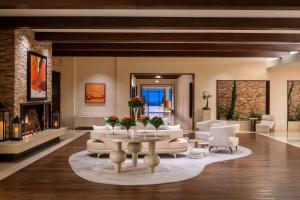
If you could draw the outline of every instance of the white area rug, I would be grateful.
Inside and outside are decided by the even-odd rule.
[[[118,174],[114,173],[114,166],[108,158],[99,158],[90,156],[87,151],[81,151],[70,156],[69,162],[74,172],[82,178],[92,182],[116,185],[144,185],[159,184],[183,181],[194,177],[201,173],[206,165],[217,162],[222,161],[236,159],[251,155],[251,150],[240,146],[238,151],[231,154],[227,151],[215,151],[205,158],[199,159],[194,159],[188,158],[188,152],[179,156],[180,157],[175,158],[167,156],[162,156],[160,164],[155,170],[155,173],[150,173],[144,164],[142,158],[139,158],[137,168],[133,168],[131,165],[131,160],[129,157],[122,165],[122,173]]]

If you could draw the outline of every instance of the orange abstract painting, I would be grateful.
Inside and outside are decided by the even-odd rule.
[[[86,84],[85,93],[85,102],[88,103],[105,103],[106,87],[107,86],[103,83],[88,83]]]
[[[47,97],[47,58],[44,56],[33,52],[29,52],[28,59],[28,73],[29,77],[28,79],[29,85],[28,90],[29,88],[29,100],[40,99],[46,99]]]

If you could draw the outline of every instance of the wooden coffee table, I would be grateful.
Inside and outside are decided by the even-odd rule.
[[[138,154],[142,149],[142,143],[146,142],[149,143],[149,148],[148,153],[144,158],[144,162],[145,164],[149,169],[151,173],[154,173],[155,169],[155,167],[159,165],[160,161],[160,157],[155,152],[155,146],[156,142],[165,140],[169,139],[169,136],[164,135],[154,136],[141,136],[131,137],[125,134],[123,135],[111,135],[112,141],[115,145],[115,150],[110,153],[109,157],[111,161],[115,164],[115,172],[120,174],[121,170],[121,165],[126,159],[126,152],[122,150],[122,143],[128,143],[127,146],[128,151],[132,154],[132,164],[135,168],[137,166]]]

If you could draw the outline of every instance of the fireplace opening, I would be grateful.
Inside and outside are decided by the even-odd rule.
[[[26,104],[21,104],[21,110],[22,130],[22,138],[24,138],[31,135],[37,134],[38,132],[43,131],[49,129],[50,109],[50,103],[24,103]]]

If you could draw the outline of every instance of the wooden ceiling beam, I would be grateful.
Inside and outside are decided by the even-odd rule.
[[[129,57],[279,57],[283,56],[288,55],[288,52],[268,51],[65,51],[53,50],[53,56],[100,56]]]
[[[300,34],[275,33],[89,33],[67,32],[35,32],[35,40],[47,40],[52,41],[56,43],[64,43],[81,42],[85,43],[89,42],[94,43],[118,43],[134,43],[145,42],[149,43],[170,42],[196,43],[207,42],[252,42],[275,43],[300,43]]]
[[[300,2],[297,0],[274,0],[270,1],[252,0],[251,1],[247,0],[225,0],[180,0],[138,0],[140,1],[132,0],[65,0],[53,0],[45,2],[44,0],[0,0],[0,8],[3,9],[264,9],[262,10],[276,9],[280,10],[285,9],[300,9]]]
[[[104,50],[113,51],[113,50],[120,51],[125,51],[127,50],[132,51],[145,50],[154,51],[158,50],[163,51],[171,50],[194,51],[215,51],[213,50],[224,51],[254,51],[258,50],[265,51],[300,51],[300,44],[267,44],[269,43],[264,44],[234,43],[53,43],[53,49],[61,51],[79,51],[83,50],[90,51],[106,51]]]
[[[0,17],[0,29],[8,29],[26,27],[38,29],[170,29],[199,30],[204,29],[211,30],[268,30],[272,29],[283,30],[300,30],[300,18],[211,18],[189,17]]]

